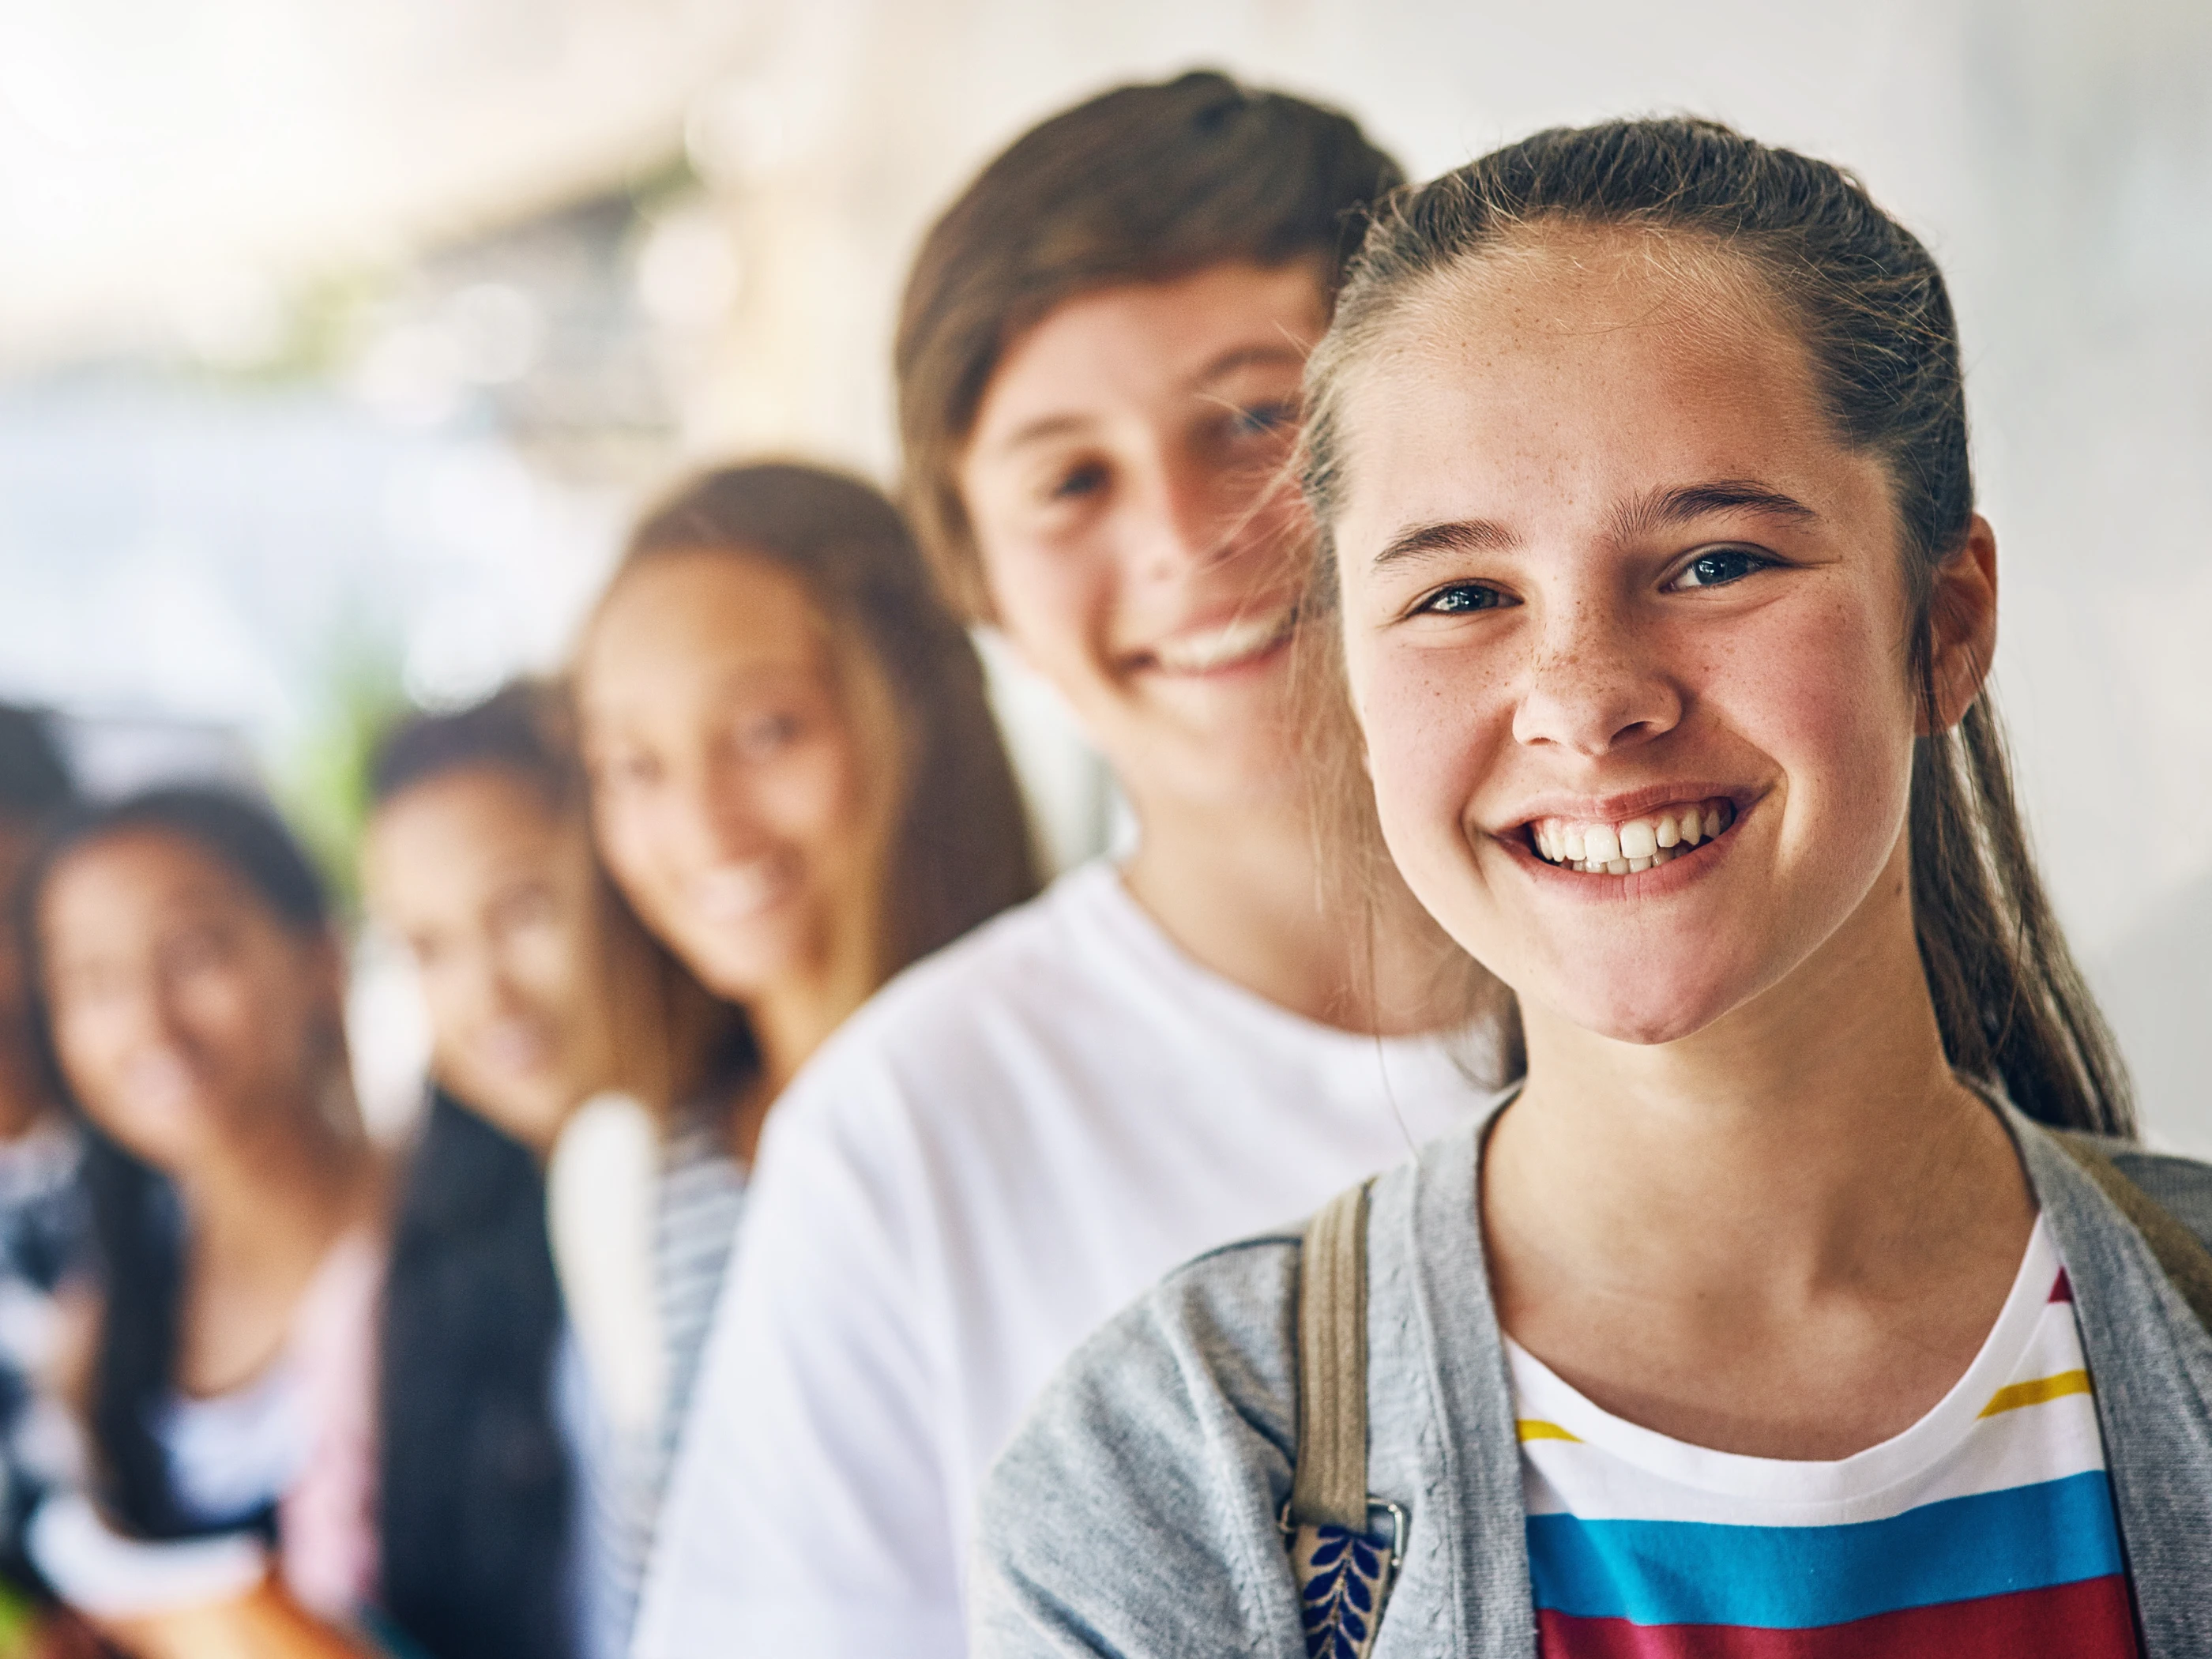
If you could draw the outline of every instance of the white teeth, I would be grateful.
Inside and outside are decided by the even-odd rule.
[[[1529,842],[1547,861],[1584,873],[1638,874],[1668,863],[1717,835],[1735,817],[1732,805],[1724,799],[1616,823],[1570,822],[1554,817],[1529,825]]]
[[[1295,615],[1287,610],[1258,617],[1237,620],[1216,628],[1194,631],[1154,645],[1152,655],[1159,666],[1173,673],[1200,673],[1215,671],[1259,655],[1279,643],[1289,634]]]
[[[703,917],[718,925],[744,922],[770,908],[788,891],[794,873],[787,859],[771,857],[720,866],[701,875],[691,889],[692,905]]]

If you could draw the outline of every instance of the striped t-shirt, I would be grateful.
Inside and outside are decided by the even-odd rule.
[[[1984,1345],[1962,1378],[1928,1414],[1898,1436],[1840,1462],[1793,1462],[1731,1455],[1686,1444],[1607,1414],[1510,1342],[1534,1596],[1544,1659],[1918,1659],[2135,1658],[2134,1620],[2098,1422],[2064,1272],[2039,1220],[2012,1291]]]

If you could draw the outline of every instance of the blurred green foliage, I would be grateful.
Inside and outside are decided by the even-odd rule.
[[[410,707],[402,683],[399,647],[390,632],[357,623],[341,632],[322,658],[328,668],[305,727],[272,768],[273,792],[276,800],[331,881],[333,896],[349,918],[359,913],[359,846],[368,816],[369,769],[377,745],[386,730]]]

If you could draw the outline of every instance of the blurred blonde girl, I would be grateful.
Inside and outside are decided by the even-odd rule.
[[[641,922],[710,990],[743,1013],[742,1038],[713,1080],[680,1104],[670,1125],[656,1218],[660,1310],[670,1367],[665,1454],[672,1452],[764,1117],[815,1048],[890,975],[1036,890],[1030,830],[971,641],[936,595],[904,522],[878,491],[844,475],[798,464],[756,464],[710,471],[684,486],[640,524],[579,645],[574,685],[597,842],[610,872]]]

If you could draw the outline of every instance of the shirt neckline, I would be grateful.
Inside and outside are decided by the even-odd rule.
[[[1190,957],[1127,889],[1119,860],[1102,856],[1069,872],[1058,884],[1064,896],[1116,939],[1161,989],[1179,999],[1200,994],[1217,1005],[1221,1016],[1273,1030],[1275,1038],[1310,1048],[1332,1048],[1352,1060],[1371,1060],[1378,1053],[1390,1063],[1452,1063],[1453,1050],[1464,1040],[1472,1058],[1476,1046],[1469,1033],[1443,1030],[1398,1036],[1364,1034],[1324,1024],[1285,1008]]]
[[[2043,1216],[2039,1213],[2005,1302],[1972,1360],[1943,1397],[1916,1422],[1887,1439],[1840,1460],[1774,1459],[1722,1451],[1674,1438],[1615,1416],[1594,1404],[1501,1330],[1515,1388],[1516,1415],[1549,1421],[1611,1455],[1674,1484],[1722,1496],[1775,1502],[1826,1503],[1869,1497],[1918,1474],[1955,1449],[1972,1431],[1988,1401],[2008,1382],[2029,1348],[2062,1266]]]

